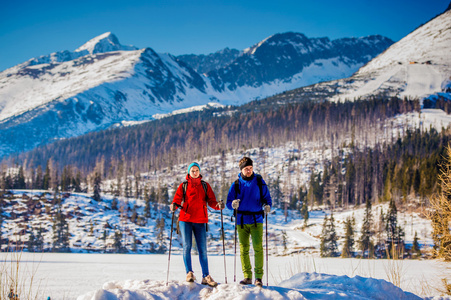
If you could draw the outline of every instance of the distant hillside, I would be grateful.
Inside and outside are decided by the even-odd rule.
[[[211,108],[203,111],[177,115],[139,125],[96,132],[70,139],[62,140],[13,157],[16,162],[26,162],[31,168],[40,165],[43,169],[49,159],[57,163],[60,170],[67,165],[75,166],[85,174],[91,172],[99,160],[105,161],[105,167],[115,173],[120,160],[128,165],[133,165],[136,171],[145,171],[163,168],[198,158],[245,148],[278,146],[290,141],[298,143],[315,142],[339,147],[353,138],[355,143],[362,144],[383,138],[385,130],[377,131],[370,137],[367,132],[371,128],[378,128],[384,121],[398,114],[419,110],[418,101],[373,98],[366,101],[338,103],[307,101],[266,108],[265,101],[257,101],[240,107],[222,108]]]

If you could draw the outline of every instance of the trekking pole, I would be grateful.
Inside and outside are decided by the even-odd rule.
[[[223,222],[223,214],[222,209],[220,209],[221,217],[221,229],[222,233],[223,247],[224,263],[225,277],[225,282],[227,285],[227,277],[226,264],[225,247],[225,236]]]
[[[174,221],[175,211],[173,211],[172,214],[171,228],[170,237],[170,242],[169,249],[168,262],[167,279],[166,286],[168,286],[169,273],[170,259],[171,253],[172,239],[173,227]]]
[[[234,209],[235,223],[235,228],[234,233],[235,231],[234,240],[234,282],[236,282],[236,262],[237,244],[237,211],[238,210]]]
[[[269,286],[268,273],[268,214],[266,214],[265,219],[265,224],[266,246],[266,273],[267,287]]]

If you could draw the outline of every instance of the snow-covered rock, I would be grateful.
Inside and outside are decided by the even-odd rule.
[[[235,283],[219,285],[215,288],[208,287],[195,283],[170,281],[167,286],[165,281],[139,280],[114,281],[105,283],[101,289],[79,296],[76,300],[100,300],[107,299],[111,300],[130,299],[138,300],[153,299],[260,299],[288,299],[298,300],[321,299],[382,299],[386,300],[417,299],[422,299],[414,294],[406,292],[384,280],[370,278],[341,276],[313,273],[300,273],[282,282],[277,286],[272,286],[260,288],[253,285],[245,286]]]

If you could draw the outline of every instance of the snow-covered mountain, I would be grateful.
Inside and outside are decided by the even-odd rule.
[[[299,33],[288,32],[274,35],[245,50],[234,62],[226,67],[207,73],[215,90],[222,91],[226,90],[238,91],[243,87],[256,87],[271,85],[275,90],[274,83],[281,85],[290,83],[292,87],[298,87],[322,81],[346,77],[353,73],[356,67],[361,66],[380,53],[394,42],[389,39],[381,36],[373,36],[361,38],[346,38],[331,41],[327,38],[309,38]]]
[[[197,55],[193,54],[183,55],[177,56],[177,58],[185,62],[197,72],[201,74],[207,73],[213,70],[217,70],[226,66],[233,62],[242,52],[236,49],[226,48],[216,52],[206,55]]]
[[[311,39],[296,33],[277,34],[244,51],[230,63],[205,75],[201,75],[186,63],[169,54],[159,54],[149,48],[141,49],[121,45],[116,36],[110,33],[106,33],[91,40],[73,52],[68,51],[58,52],[32,59],[0,73],[0,156],[30,149],[57,139],[81,135],[93,131],[101,130],[124,121],[138,121],[151,119],[155,115],[214,102],[225,104],[240,104],[297,87],[325,80],[336,79],[349,76],[365,63],[392,43],[389,39],[378,36],[331,41],[327,38]],[[229,55],[229,59],[233,59],[234,53],[218,52],[219,56]],[[217,64],[224,65],[224,59]]]
[[[363,67],[350,78],[332,83],[338,87],[335,99],[343,98],[353,99],[369,95],[380,94],[413,98],[422,98],[440,95],[450,99],[451,83],[451,9],[447,11],[421,26],[382,53]]]

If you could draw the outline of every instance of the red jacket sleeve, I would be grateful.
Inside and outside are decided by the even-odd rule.
[[[209,183],[207,183],[207,188],[208,204],[210,207],[216,210],[219,210],[218,203],[216,199],[215,195]]]

